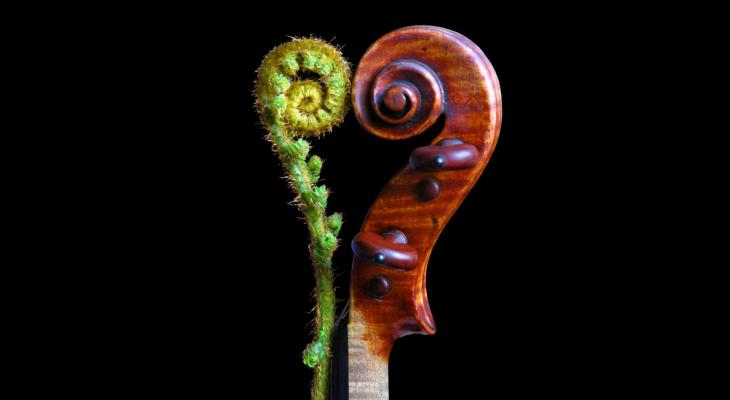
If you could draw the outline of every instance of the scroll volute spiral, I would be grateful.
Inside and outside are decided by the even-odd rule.
[[[354,92],[355,109],[360,123],[372,133],[386,139],[405,139],[420,134],[434,124],[443,111],[443,90],[439,77],[425,64],[415,59],[393,60],[384,67],[370,80],[372,86],[367,90]]]
[[[353,84],[353,106],[357,119],[364,129],[381,138],[392,140],[406,139],[424,132],[444,114],[444,127],[429,147],[414,148],[410,160],[404,155],[405,167],[394,176],[375,201],[352,245],[355,255],[353,264],[351,294],[351,321],[362,325],[369,338],[378,337],[383,340],[382,350],[387,351],[394,338],[413,333],[434,334],[435,326],[426,295],[426,270],[430,254],[440,233],[481,174],[491,155],[497,140],[501,123],[501,98],[497,76],[481,50],[466,37],[447,29],[429,26],[412,26],[393,31],[376,41],[367,51],[358,65]],[[461,273],[472,266],[443,265],[439,267],[460,267]]]

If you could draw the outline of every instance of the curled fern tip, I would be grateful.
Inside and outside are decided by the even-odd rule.
[[[289,181],[296,194],[296,203],[305,217],[310,237],[310,253],[316,281],[315,295],[316,301],[315,338],[304,351],[303,362],[315,370],[311,396],[315,400],[325,400],[327,396],[331,344],[335,313],[334,276],[332,266],[332,256],[337,246],[337,237],[342,224],[342,215],[338,213],[327,215],[326,210],[329,192],[326,186],[318,184],[323,163],[322,159],[314,154],[310,156],[311,146],[307,140],[331,131],[333,127],[342,122],[349,109],[350,75],[349,65],[335,47],[321,40],[312,38],[296,38],[275,48],[264,58],[257,74],[256,91],[256,103],[263,123],[269,132],[268,137],[285,170]]]

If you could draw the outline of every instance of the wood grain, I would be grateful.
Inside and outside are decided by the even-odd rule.
[[[443,28],[428,26],[412,26],[393,31],[376,41],[368,50],[357,67],[353,87],[353,105],[358,120],[365,129],[380,137],[392,140],[404,139],[421,133],[433,125],[441,114],[445,114],[444,128],[433,141],[433,147],[446,138],[455,138],[476,149],[476,159],[459,169],[414,168],[404,159],[405,167],[394,176],[374,202],[360,231],[378,234],[395,229],[404,233],[410,246],[417,251],[416,267],[411,269],[397,269],[377,263],[370,257],[354,257],[352,271],[348,341],[350,399],[388,399],[388,357],[395,339],[410,334],[434,334],[436,329],[427,298],[426,275],[429,257],[438,236],[480,176],[494,149],[501,124],[501,97],[497,77],[488,60],[476,45],[460,34]],[[389,291],[381,297],[373,296],[368,285],[372,278],[386,276],[390,283]],[[417,158],[436,154],[421,150]],[[430,190],[424,195],[424,187]]]

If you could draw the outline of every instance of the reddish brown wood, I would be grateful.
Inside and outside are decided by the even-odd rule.
[[[380,233],[394,229],[401,231],[417,254],[416,266],[408,271],[372,262],[373,253],[357,247],[352,270],[350,336],[350,398],[382,398],[371,394],[383,390],[382,379],[387,390],[387,374],[382,371],[395,338],[414,333],[433,334],[436,330],[427,299],[426,274],[429,257],[439,235],[481,174],[494,150],[501,124],[501,97],[496,74],[481,50],[467,38],[450,30],[428,26],[413,26],[394,31],[377,40],[363,56],[355,74],[353,88],[353,105],[358,120],[365,129],[382,138],[394,140],[404,139],[424,132],[443,114],[445,118],[443,129],[428,147],[413,150],[410,162],[404,154],[404,168],[395,175],[374,202],[358,236],[359,243],[384,244]],[[444,156],[442,168],[434,168],[434,157]],[[372,296],[374,286],[383,296]],[[387,279],[388,289],[384,289],[383,278]],[[363,395],[368,387],[375,389]]]

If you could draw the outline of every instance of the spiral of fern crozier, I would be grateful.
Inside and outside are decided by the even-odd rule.
[[[305,138],[316,137],[329,131],[343,120],[348,110],[350,85],[350,67],[337,49],[324,41],[312,38],[296,38],[291,41],[276,47],[264,59],[258,71],[256,90],[257,105],[262,121],[269,131],[267,138],[272,142],[274,151],[278,154],[291,185],[296,194],[296,203],[304,216],[309,230],[310,242],[309,249],[316,280],[315,296],[316,300],[315,338],[305,349],[303,358],[306,365],[315,368],[312,396],[315,400],[324,400],[327,395],[331,341],[335,315],[335,296],[333,282],[332,256],[337,246],[337,236],[343,221],[340,213],[326,215],[328,192],[327,187],[318,183],[323,160],[315,155],[309,156],[310,144]]]

